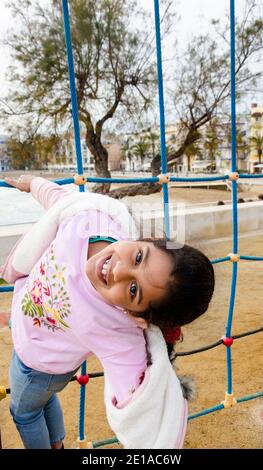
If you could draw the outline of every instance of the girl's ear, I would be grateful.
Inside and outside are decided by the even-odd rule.
[[[140,328],[145,329],[149,327],[149,323],[144,319],[138,316],[137,317],[138,313],[137,312],[133,312],[129,310],[125,309],[123,311],[124,315],[125,314],[133,318],[133,319]]]
[[[133,315],[133,318],[138,326],[143,329],[147,329],[149,325],[147,321],[145,319],[138,317],[134,317]]]
[[[133,319],[139,327],[143,329],[147,329],[149,325],[147,321],[143,318],[137,316],[137,313],[125,310],[125,313],[131,317],[133,318]]]

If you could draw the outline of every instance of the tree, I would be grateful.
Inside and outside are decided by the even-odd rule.
[[[7,144],[8,153],[10,157],[11,163],[11,167],[16,170],[39,169],[34,146],[31,141],[21,141],[16,138],[10,138]]]
[[[126,113],[122,118],[127,120],[127,113],[132,116],[149,108],[156,82],[155,66],[151,57],[146,57],[148,52],[147,38],[150,33],[145,14],[143,18],[143,28],[134,28],[133,15],[142,15],[135,0],[70,0],[72,38],[75,67],[76,85],[80,120],[86,131],[86,142],[90,152],[94,157],[96,171],[99,176],[110,177],[108,166],[108,153],[103,144],[102,132],[104,127],[119,109],[119,123],[121,119],[121,113]],[[58,129],[71,115],[64,33],[60,2],[52,1],[52,7],[41,6],[41,2],[37,0],[22,0],[18,2],[11,2],[10,7],[20,26],[19,33],[12,32],[6,43],[12,48],[14,63],[9,75],[15,87],[6,100],[5,114],[42,116],[45,126],[49,123],[53,131]],[[101,186],[103,192],[107,192],[110,186],[105,184]],[[167,15],[168,24],[171,18]]]
[[[238,123],[237,121],[236,128],[236,149],[237,161],[245,158],[250,146],[248,144],[247,140],[245,136],[245,131],[238,127]],[[230,146],[231,144],[231,138],[232,140],[231,134],[231,130],[230,126],[228,126],[227,131],[227,141]]]
[[[258,157],[258,161],[260,165],[263,152],[263,136],[256,133],[255,136],[251,136],[249,140],[250,140],[250,148],[256,150]]]
[[[225,105],[229,102],[230,92],[230,71],[229,17],[225,24],[218,21],[212,21],[218,38],[214,39],[211,33],[205,35],[201,34],[192,37],[190,42],[178,57],[174,80],[175,92],[171,91],[174,96],[174,104],[178,118],[180,136],[177,140],[178,144],[177,148],[167,156],[167,167],[168,171],[174,163],[174,159],[178,159],[185,153],[186,149],[198,140],[203,127],[222,113],[226,114]],[[247,0],[243,18],[236,21],[236,64],[235,71],[236,79],[237,99],[243,96],[256,81],[262,76],[262,72],[255,72],[251,62],[263,48],[263,18],[257,2],[253,0]],[[141,191],[145,194],[158,190],[155,185],[144,185],[142,190],[134,185],[132,190],[128,189],[126,194],[135,195]],[[160,153],[152,160],[152,176],[159,175],[161,166],[160,161]],[[119,198],[123,194],[118,190],[114,190],[114,195]],[[162,186],[157,184],[160,191]]]
[[[129,167],[131,170],[131,163],[132,157],[131,148],[129,142],[130,138],[128,138],[126,142],[121,146],[121,159],[125,161],[126,161],[127,157],[129,161]]]
[[[204,143],[204,148],[206,151],[210,160],[210,167],[211,173],[216,167],[216,156],[218,152],[219,147],[222,140],[219,136],[218,131],[218,122],[215,120],[211,120],[208,125],[206,129]]]
[[[24,170],[28,169],[39,170],[47,166],[47,164],[55,158],[57,163],[61,163],[65,161],[65,156],[62,151],[61,139],[57,135],[52,135],[48,137],[39,134],[34,136],[28,131],[26,135],[22,130],[22,132],[14,134],[10,138],[8,142],[8,151],[11,161],[12,168],[19,170]]]
[[[141,139],[136,143],[138,144],[133,145],[131,148],[134,155],[140,158],[141,162],[141,167],[143,167],[144,161],[149,149],[149,144],[146,139]]]
[[[158,145],[160,138],[161,137],[157,134],[151,131],[146,136],[146,137],[150,144],[152,152],[152,157],[155,157],[156,151],[156,145]]]
[[[188,145],[198,140],[198,130],[215,118],[220,112],[224,111],[224,106],[230,95],[229,60],[229,21],[225,27],[217,21],[213,21],[218,36],[221,40],[215,40],[209,35],[194,36],[179,60],[175,79],[176,89],[174,100],[178,116],[185,135],[174,155],[168,156],[168,161],[181,156]],[[251,58],[263,49],[263,20],[258,11],[256,2],[252,0],[247,0],[247,7],[243,20],[236,23],[236,75],[237,97],[243,96],[241,94],[263,74],[254,72],[249,67]],[[154,167],[158,167],[158,158],[153,163]]]
[[[187,170],[190,171],[191,171],[191,159],[196,156],[200,157],[202,154],[200,147],[197,142],[195,142],[193,143],[188,145],[185,150],[185,154],[187,158]]]

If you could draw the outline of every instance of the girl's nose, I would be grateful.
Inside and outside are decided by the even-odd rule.
[[[126,279],[130,277],[130,273],[129,270],[126,265],[121,262],[122,261],[117,261],[117,262],[112,270],[113,278],[114,282],[118,282]]]

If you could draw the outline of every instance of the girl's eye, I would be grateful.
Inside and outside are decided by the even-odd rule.
[[[142,251],[139,251],[136,256],[136,264],[140,264],[141,260],[142,262],[143,255]]]
[[[132,282],[130,287],[130,291],[131,297],[132,299],[136,297],[137,290],[137,286],[135,282]]]

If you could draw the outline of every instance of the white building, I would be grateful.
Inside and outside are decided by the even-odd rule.
[[[1,135],[0,136],[0,171],[6,171],[10,170],[11,166],[10,157],[9,159],[7,144],[8,139],[7,136]]]

